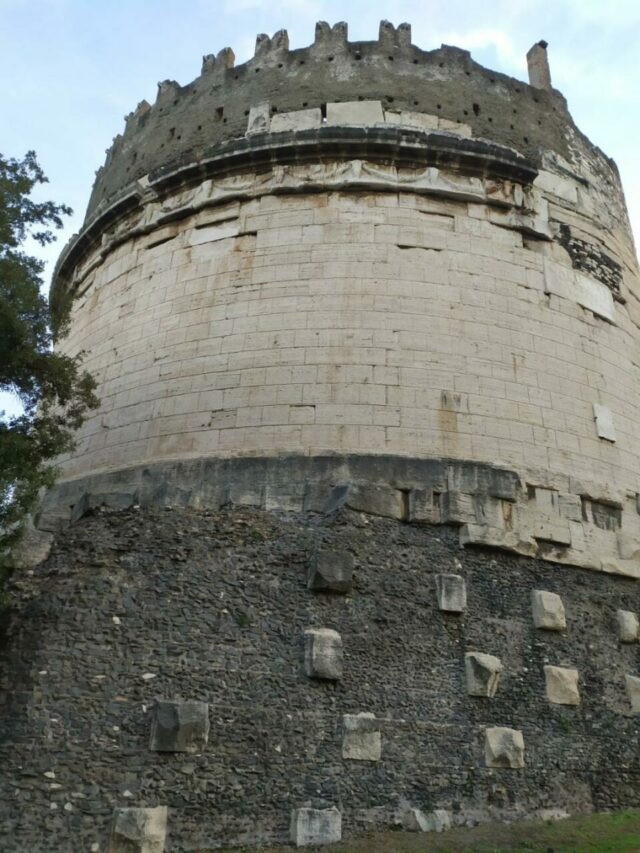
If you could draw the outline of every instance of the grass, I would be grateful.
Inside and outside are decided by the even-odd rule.
[[[522,853],[606,853],[630,853],[640,850],[640,810],[628,810],[623,812],[593,814],[574,817],[558,821],[526,821],[509,824],[487,824],[471,828],[456,828],[441,834],[392,831],[369,834],[356,839],[325,847],[306,847],[306,851],[323,851],[327,853],[458,853],[463,850],[472,853],[502,853],[507,850]],[[267,853],[291,853],[292,847],[261,848]],[[236,847],[233,853],[240,853]]]

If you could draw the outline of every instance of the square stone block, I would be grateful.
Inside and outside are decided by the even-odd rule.
[[[640,713],[640,678],[638,677],[627,674],[625,678],[627,694],[629,698],[631,709],[634,714]]]
[[[580,698],[578,686],[579,674],[576,669],[546,665],[544,667],[547,699],[554,704],[573,705],[580,705]]]
[[[468,695],[493,698],[497,690],[503,666],[499,658],[488,654],[476,652],[468,652],[465,656],[465,666]]]
[[[616,618],[619,640],[624,643],[632,643],[637,641],[639,632],[640,625],[637,614],[633,612],[624,610],[616,610]]]
[[[335,807],[324,809],[303,808],[293,809],[291,814],[290,831],[290,841],[298,847],[310,845],[319,845],[335,843],[341,840],[341,826],[342,816],[340,811]]]
[[[159,700],[156,705],[150,738],[150,750],[164,752],[183,752],[192,753],[201,752],[207,744],[209,731],[208,704],[200,701],[184,700]]]
[[[109,844],[108,853],[163,853],[165,848],[167,825],[167,807],[163,806],[152,808],[124,808],[116,809],[114,813]]]
[[[537,628],[556,631],[561,631],[566,629],[566,620],[564,606],[560,596],[551,592],[540,590],[534,590],[532,593],[532,612],[534,624]]]
[[[343,719],[344,733],[343,737],[342,756],[345,759],[367,761],[379,761],[381,757],[381,734],[374,714],[365,712],[355,715],[344,714]]]
[[[304,631],[305,653],[304,659],[306,675],[312,678],[330,680],[338,680],[342,677],[343,659],[342,641],[339,633],[331,629],[308,629]]]
[[[437,809],[427,814],[419,809],[411,808],[403,815],[403,828],[408,831],[417,832],[442,832],[451,828],[451,819],[448,811],[443,809]]]
[[[524,739],[521,731],[503,727],[492,727],[485,730],[485,762],[488,767],[505,768],[524,768]]]
[[[466,596],[466,584],[464,578],[455,574],[437,574],[435,577],[437,600],[439,610],[454,613],[462,613],[466,608],[467,599]]]
[[[315,553],[312,558],[308,576],[308,588],[315,591],[323,591],[341,593],[347,593],[352,589],[353,567],[353,557],[349,551],[334,551],[322,550]]]

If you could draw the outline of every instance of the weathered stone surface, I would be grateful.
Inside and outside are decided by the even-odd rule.
[[[626,643],[632,643],[637,641],[640,627],[640,622],[636,613],[631,611],[623,610],[616,610],[616,620],[618,631],[618,636],[621,642]]]
[[[334,551],[320,550],[315,553],[311,559],[308,576],[308,588],[315,591],[346,593],[350,591],[352,587],[353,568],[354,562],[353,557],[349,551]]]
[[[298,847],[312,845],[321,845],[334,843],[340,841],[342,836],[342,813],[335,807],[324,809],[317,809],[304,807],[292,810],[290,828],[290,841]]]
[[[322,117],[320,108],[299,110],[284,113],[276,113],[271,117],[270,126],[271,133],[290,131],[297,131],[310,129],[320,127],[322,123]]]
[[[524,739],[521,731],[505,727],[493,727],[485,729],[485,759],[487,767],[520,768],[524,767]]]
[[[608,407],[597,404],[593,404],[593,411],[598,437],[611,442],[616,442],[616,435],[612,412]]]
[[[566,620],[564,606],[561,598],[558,594],[542,590],[534,590],[532,593],[532,612],[534,624],[537,628],[556,631],[561,631],[566,629]]]
[[[12,567],[18,569],[30,569],[38,565],[48,557],[53,543],[53,535],[46,531],[37,529],[28,517],[22,536],[15,546],[11,549],[10,560]]]
[[[626,689],[632,712],[636,714],[640,713],[640,677],[630,675],[626,673],[625,678]]]
[[[438,809],[426,814],[422,810],[415,808],[410,808],[403,816],[403,828],[408,831],[415,832],[442,832],[451,828],[451,818],[449,812],[444,809]]]
[[[381,101],[353,101],[327,104],[327,125],[371,125],[384,122],[384,118]]]
[[[114,814],[108,853],[164,853],[167,830],[167,806],[159,806],[152,808],[118,808]]]
[[[209,727],[208,704],[200,701],[186,700],[159,700],[156,704],[150,738],[150,749],[159,752],[182,752],[195,753],[203,751],[208,741]]]
[[[577,669],[546,665],[544,667],[545,676],[546,694],[548,700],[554,704],[575,705],[580,705],[580,697],[578,685],[579,675]]]
[[[343,715],[343,724],[344,732],[343,736],[342,755],[344,759],[363,761],[379,761],[381,757],[381,735],[378,723],[373,713],[363,712],[355,715],[347,714]]]
[[[435,578],[438,608],[443,611],[455,613],[462,613],[466,608],[467,601],[466,592],[466,583],[463,577],[455,574],[444,573],[442,574],[437,574]]]
[[[343,663],[343,650],[341,636],[337,631],[330,629],[307,629],[304,633],[304,641],[305,645],[304,654],[305,671],[308,677],[327,680],[338,680],[342,677]]]
[[[270,105],[267,101],[250,107],[246,133],[247,137],[256,134],[269,132],[270,128]]]
[[[476,652],[467,652],[465,656],[465,666],[467,686],[467,691],[471,696],[493,697],[496,693],[503,668],[501,660],[497,657],[488,654]]]

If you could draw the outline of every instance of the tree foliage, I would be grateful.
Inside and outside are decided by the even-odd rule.
[[[12,416],[0,416],[0,557],[18,537],[24,517],[34,507],[40,488],[53,483],[55,476],[54,458],[73,448],[73,433],[82,423],[88,409],[97,406],[94,380],[80,368],[81,354],[74,358],[52,351],[53,333],[49,306],[42,292],[44,264],[25,250],[24,244],[30,238],[43,246],[55,240],[52,229],[62,227],[62,217],[71,213],[69,208],[51,201],[37,202],[30,197],[34,186],[48,182],[31,150],[20,160],[0,156],[0,391],[13,392],[22,404],[23,413]]]

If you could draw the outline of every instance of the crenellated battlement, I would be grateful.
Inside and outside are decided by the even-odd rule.
[[[485,68],[473,60],[468,51],[445,45],[433,50],[424,50],[412,43],[410,24],[381,21],[377,41],[349,42],[347,23],[317,22],[314,42],[307,48],[290,49],[287,30],[257,36],[254,57],[237,67],[233,50],[228,47],[203,57],[201,75],[185,87],[170,79],[159,83],[156,101],[151,107],[145,100],[127,117],[124,132],[114,138],[103,167],[99,168],[87,213],[88,220],[141,177],[173,163],[200,160],[214,147],[245,136],[250,109],[268,101],[271,114],[309,109],[325,110],[327,102],[380,101],[384,108],[430,114],[447,121],[469,125],[473,137],[484,138],[515,149],[539,166],[543,150],[552,150],[570,164],[580,161],[585,150],[596,151],[600,169],[611,175],[611,163],[575,128],[562,95],[556,90],[534,86]]]

